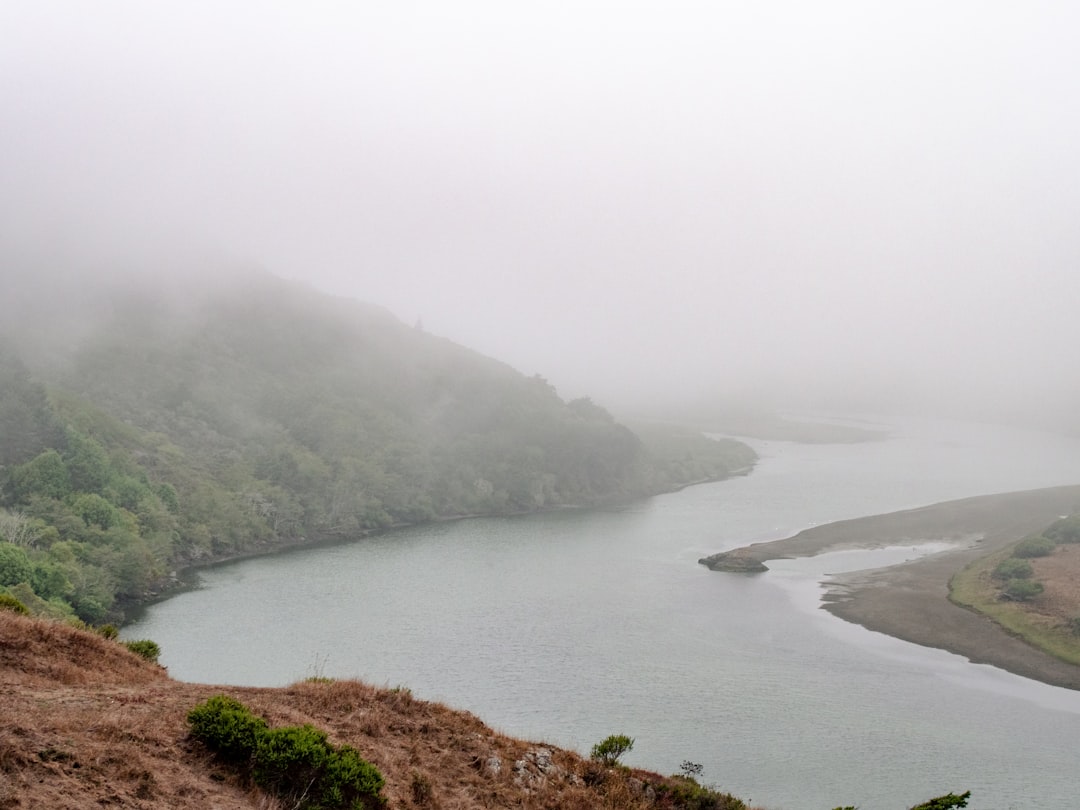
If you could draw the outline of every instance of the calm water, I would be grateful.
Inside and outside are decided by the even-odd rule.
[[[704,764],[704,780],[772,810],[822,810],[851,803],[865,810],[894,810],[951,790],[973,790],[972,808],[1074,809],[1080,792],[1080,693],[1054,688],[864,630],[817,609],[822,575],[911,557],[911,551],[845,553],[786,563],[759,578],[713,573],[695,563],[700,556],[751,542],[787,536],[810,525],[978,494],[1080,482],[1080,442],[1048,435],[975,425],[903,422],[887,442],[823,446],[757,441],[762,460],[751,476],[694,488],[611,511],[577,511],[504,519],[480,519],[405,530],[357,542],[260,558],[202,571],[199,588],[153,606],[124,630],[124,636],[155,638],[174,678],[202,682],[279,686],[315,674],[407,686],[418,696],[470,710],[501,731],[584,751],[610,733],[627,733],[637,740],[628,762],[672,773],[685,758]]]

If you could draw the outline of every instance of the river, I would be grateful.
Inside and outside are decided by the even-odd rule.
[[[585,751],[608,734],[625,733],[637,740],[625,762],[671,773],[687,758],[704,766],[703,780],[770,810],[822,810],[849,803],[865,810],[895,810],[950,791],[973,790],[972,808],[1074,810],[1079,787],[1080,693],[1051,687],[953,656],[872,633],[818,610],[822,575],[910,557],[912,551],[840,553],[785,563],[756,578],[711,572],[696,563],[700,556],[753,542],[786,537],[808,526],[968,496],[1080,482],[1080,440],[1029,431],[966,423],[881,419],[892,431],[886,441],[830,445],[751,441],[762,457],[751,475],[641,501],[622,508],[459,521],[400,530],[358,541],[276,554],[202,570],[195,588],[151,606],[123,630],[124,637],[157,640],[172,677],[195,682],[275,686],[312,676],[357,677],[471,711],[501,732]]]

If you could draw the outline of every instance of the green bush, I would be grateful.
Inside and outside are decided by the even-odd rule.
[[[1002,595],[1007,598],[1016,601],[1028,601],[1041,594],[1044,590],[1042,583],[1028,579],[1013,579],[1008,582],[1002,591]]]
[[[153,663],[157,663],[161,652],[160,646],[152,640],[145,639],[143,640],[124,641],[124,645],[132,652]]]
[[[218,695],[193,708],[187,715],[193,736],[226,760],[245,767],[256,784],[284,800],[289,806],[303,810],[336,810],[340,808],[376,810],[385,806],[385,800],[379,795],[384,783],[381,773],[348,745],[337,749],[328,742],[326,733],[309,725],[270,729],[265,721],[251,713],[243,704],[228,696]]]
[[[291,806],[297,804],[302,797],[311,793],[313,788],[332,753],[326,734],[310,725],[266,729],[258,735],[253,764],[253,773],[256,784],[287,800]]]
[[[1043,536],[1053,540],[1058,543],[1080,543],[1080,513],[1060,518],[1043,531]]]
[[[953,810],[956,808],[965,808],[970,797],[970,790],[962,794],[956,794],[950,793],[940,797],[935,798],[911,808],[911,810]]]
[[[592,747],[591,758],[600,762],[606,766],[611,766],[616,764],[621,756],[633,748],[634,740],[626,735],[611,735]]]
[[[249,762],[254,755],[259,739],[268,729],[266,722],[253,714],[239,701],[224,695],[216,695],[189,711],[187,718],[194,737],[227,761],[234,762]]]
[[[27,606],[15,597],[5,593],[0,593],[0,610],[8,610],[23,615],[29,615],[30,611]]]
[[[711,788],[700,785],[692,778],[685,777],[675,777],[671,783],[661,791],[669,797],[671,806],[682,808],[686,810],[746,810],[747,806],[742,800],[728,793],[722,793]]]
[[[1031,564],[1023,559],[1013,557],[1005,560],[996,567],[992,573],[992,577],[999,580],[1006,581],[1014,579],[1025,579],[1030,578],[1033,574],[1033,570]]]
[[[1013,552],[1013,557],[1020,558],[1031,558],[1048,556],[1053,553],[1056,545],[1054,541],[1048,538],[1041,536],[1033,536],[1025,539],[1018,543]]]
[[[341,746],[327,759],[319,785],[319,798],[323,807],[328,809],[340,807],[377,809],[385,806],[385,800],[379,794],[384,784],[384,778],[375,766],[361,757],[358,751],[349,746]]]
[[[385,803],[378,795],[385,781],[375,767],[361,758],[356,750],[346,746],[337,750],[328,742],[326,733],[309,725],[270,729],[260,735],[254,755],[254,779],[257,784],[284,799],[292,806],[318,810],[332,810],[336,808],[380,808]]]

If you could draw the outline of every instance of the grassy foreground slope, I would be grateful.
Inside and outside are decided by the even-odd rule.
[[[0,583],[37,613],[72,614],[94,624],[114,617],[117,603],[141,598],[163,586],[178,566],[330,537],[355,537],[391,526],[472,515],[501,514],[618,502],[748,470],[756,456],[742,443],[654,430],[643,440],[586,397],[565,403],[546,381],[401,323],[380,308],[331,297],[265,274],[249,274],[199,288],[163,290],[138,281],[52,301],[46,293],[23,301],[32,318],[7,320],[0,338]]]
[[[217,693],[236,697],[275,727],[310,724],[326,731],[334,745],[350,745],[379,769],[386,782],[383,792],[390,808],[611,808],[705,808],[745,810],[745,805],[733,796],[700,789],[690,781],[622,767],[604,767],[573,752],[499,735],[472,715],[414,698],[407,690],[378,689],[355,681],[299,683],[278,689],[207,686],[174,681],[159,667],[135,656],[117,643],[58,622],[0,613],[0,807],[16,810],[35,808],[97,809],[104,806],[180,810],[278,809],[282,806],[190,738],[186,715],[191,708]]]

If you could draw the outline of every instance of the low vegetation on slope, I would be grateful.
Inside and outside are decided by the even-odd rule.
[[[989,616],[1008,631],[1047,653],[1070,663],[1080,665],[1080,513],[1060,518],[1040,533],[1026,537],[1001,552],[979,559],[954,576],[950,584],[950,600]]]
[[[7,348],[0,352],[0,589],[5,587],[38,614],[73,615],[93,624],[112,618],[117,602],[143,598],[182,565],[332,536],[350,537],[396,525],[469,515],[502,514],[621,501],[747,470],[756,458],[746,445],[653,428],[643,440],[587,398],[564,403],[547,382],[401,323],[381,309],[328,297],[268,276],[253,276],[229,286],[171,298],[135,287],[84,306],[77,340],[59,341],[49,330],[67,321],[59,314],[8,327]]]
[[[105,806],[179,810],[295,807],[274,796],[291,795],[288,774],[305,770],[294,765],[274,771],[268,785],[192,733],[191,712],[214,698],[220,704],[241,705],[258,726],[269,729],[312,728],[305,738],[335,752],[355,751],[385,783],[368,778],[372,805],[396,808],[611,808],[705,808],[746,810],[737,798],[698,786],[691,778],[670,777],[586,759],[572,752],[498,735],[473,716],[415,698],[405,689],[379,689],[354,681],[311,680],[280,689],[226,688],[174,682],[158,667],[126,651],[120,644],[66,625],[0,610],[0,789],[0,807],[15,810],[49,807],[83,810]]]

